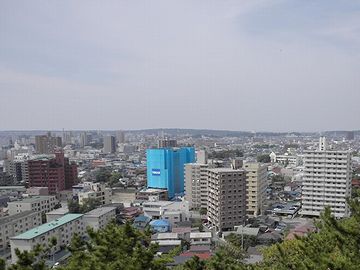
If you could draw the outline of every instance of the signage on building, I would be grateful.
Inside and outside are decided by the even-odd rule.
[[[160,176],[160,169],[152,169],[152,175],[155,176]]]

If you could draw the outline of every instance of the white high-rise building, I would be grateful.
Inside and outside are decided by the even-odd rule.
[[[185,164],[185,198],[189,203],[190,209],[196,209],[207,208],[208,195],[207,190],[207,171],[208,165],[206,164],[193,163]]]
[[[326,206],[330,207],[333,215],[340,218],[349,216],[350,212],[345,199],[351,196],[351,155],[349,151],[335,151],[327,150],[326,140],[323,136],[320,141],[318,150],[313,150],[305,151],[304,160],[304,173],[302,195],[302,210],[300,214],[312,216],[319,216]]]

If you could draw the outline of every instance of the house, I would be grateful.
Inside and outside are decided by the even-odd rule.
[[[164,232],[169,232],[171,229],[171,225],[169,221],[167,220],[160,219],[158,220],[154,220],[150,222],[150,226],[152,230],[159,233]]]
[[[210,232],[191,232],[190,235],[190,241],[191,245],[211,245],[212,233]]]
[[[139,215],[141,216],[135,217],[134,222],[133,224],[135,228],[140,229],[145,229],[145,228],[149,223],[152,220],[148,217],[143,215]]]

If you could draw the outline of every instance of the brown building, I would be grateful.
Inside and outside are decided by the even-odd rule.
[[[177,140],[171,139],[160,139],[158,142],[158,148],[166,148],[177,147]]]
[[[28,161],[29,179],[29,187],[48,187],[49,194],[55,194],[67,188],[71,188],[71,186],[77,183],[77,168],[76,164],[70,164],[68,159],[64,157],[64,153],[61,151],[55,153],[55,155],[38,156]]]
[[[246,171],[242,169],[235,170],[230,168],[217,168],[208,170],[208,202],[207,213],[209,222],[214,226],[217,231],[226,231],[233,230],[234,226],[241,225],[245,222],[246,218]]]

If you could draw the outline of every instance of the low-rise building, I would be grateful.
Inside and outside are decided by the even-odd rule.
[[[179,201],[181,202],[173,201],[159,201],[153,202],[147,201],[149,202],[144,202],[142,206],[143,208],[144,215],[149,217],[154,220],[155,219],[164,219],[170,222],[172,226],[176,226],[177,223],[189,220],[190,215],[189,208],[189,203],[186,201]]]
[[[60,218],[65,215],[69,213],[69,210],[67,206],[63,206],[63,207],[56,209],[55,209],[51,211],[46,213],[46,220],[47,222],[51,222],[52,221]]]
[[[56,196],[36,196],[32,197],[26,198],[25,199],[18,201],[9,202],[8,204],[9,214],[12,215],[25,211],[29,210],[44,213],[51,211],[54,209],[58,202],[55,197]]]
[[[168,195],[167,190],[163,189],[162,189],[146,188],[148,189],[144,189],[137,192],[135,196],[136,200],[149,201],[165,201],[168,199]]]
[[[104,185],[106,184],[89,182],[84,182],[84,183],[73,186],[73,195],[77,196],[80,204],[82,204],[83,200],[86,199],[94,199],[99,200],[102,205],[109,204],[112,202],[112,192],[111,188],[108,188]]]
[[[100,207],[86,213],[84,216],[84,220],[86,227],[90,227],[96,230],[102,229],[113,220],[116,218],[116,207]]]
[[[68,214],[60,218],[44,224],[38,227],[34,228],[14,237],[10,238],[11,251],[12,263],[15,263],[18,259],[15,253],[15,250],[18,249],[21,251],[28,251],[32,250],[35,246],[39,244],[43,246],[48,246],[51,239],[55,238],[57,243],[50,251],[51,255],[56,253],[70,244],[72,237],[76,234],[84,236],[85,231],[85,227],[83,219],[83,214]]]
[[[210,232],[191,232],[190,235],[190,241],[191,245],[211,245],[212,233]]]
[[[27,211],[23,211],[23,212],[13,215],[0,218],[0,254],[6,254],[6,250],[10,255],[10,238],[17,235],[29,230],[42,224],[42,220],[41,213],[39,212]]]

